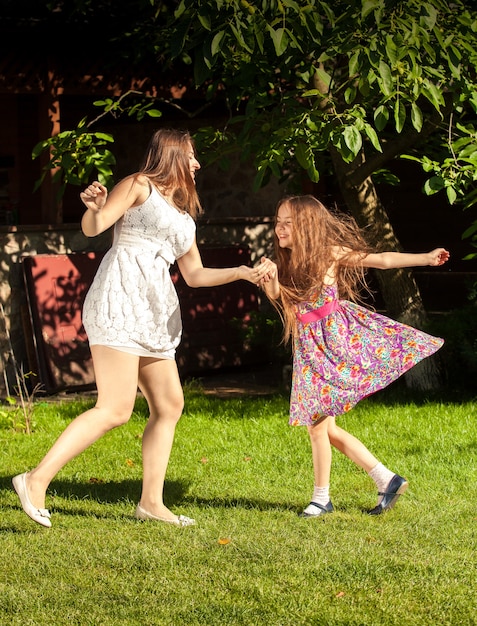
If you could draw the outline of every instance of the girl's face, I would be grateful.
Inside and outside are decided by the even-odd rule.
[[[291,249],[293,241],[292,238],[292,222],[291,211],[287,204],[283,204],[278,210],[276,218],[275,229],[275,233],[278,239],[279,246],[282,248],[286,248]]]
[[[192,178],[195,182],[195,172],[201,168],[200,164],[197,159],[193,148],[191,144],[189,147],[188,153],[189,161],[189,167]]]

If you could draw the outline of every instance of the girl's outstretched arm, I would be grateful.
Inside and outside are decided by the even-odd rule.
[[[426,266],[440,266],[447,262],[450,257],[450,253],[445,248],[438,248],[426,253],[408,253],[392,252],[372,253],[367,255],[358,262],[365,267],[380,269],[387,269]]]

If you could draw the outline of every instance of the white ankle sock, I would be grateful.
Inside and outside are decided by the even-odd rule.
[[[313,491],[313,495],[311,501],[321,505],[326,506],[330,500],[329,495],[329,485],[325,487],[319,487],[315,486]],[[316,515],[316,508],[311,505],[307,505],[309,506],[303,511],[312,515]]]
[[[325,487],[314,486],[313,495],[311,501],[324,506],[330,501],[329,492],[329,485]]]
[[[376,485],[379,492],[383,493],[391,480],[394,477],[395,473],[385,467],[382,463],[379,463],[367,473],[372,478]],[[382,501],[382,496],[378,496],[378,504]]]

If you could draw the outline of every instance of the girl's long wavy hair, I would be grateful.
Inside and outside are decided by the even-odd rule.
[[[195,219],[202,213],[202,209],[194,181],[191,175],[189,159],[190,147],[195,151],[195,144],[188,132],[174,129],[160,129],[154,133],[149,142],[143,162],[138,173],[145,176],[157,187],[162,191],[171,195],[175,206],[179,209],[188,213]]]
[[[327,209],[321,202],[311,195],[284,197],[277,205],[275,216],[276,221],[280,207],[285,205],[290,209],[293,245],[292,249],[280,248],[276,232],[274,238],[274,247],[280,285],[280,296],[278,300],[272,300],[281,315],[284,325],[283,339],[284,343],[297,335],[296,308],[300,302],[309,301],[322,291],[326,274],[336,260],[336,248],[343,248],[350,251],[340,258],[335,270],[339,297],[359,302],[362,288],[367,288],[363,266],[359,265],[359,260],[371,252],[362,232],[353,218],[344,214],[337,214]]]

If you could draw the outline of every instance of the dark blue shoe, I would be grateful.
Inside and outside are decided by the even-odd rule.
[[[310,513],[304,511],[298,515],[299,517],[308,518],[313,518],[318,517],[325,514],[333,512],[334,510],[332,503],[330,501],[324,506],[314,502],[310,502],[310,506],[316,507],[316,512]]]
[[[377,496],[382,496],[381,502],[374,508],[368,511],[368,515],[381,515],[384,511],[392,509],[396,503],[400,495],[401,495],[408,489],[408,483],[405,478],[395,474],[388,485],[385,492],[379,492]]]

